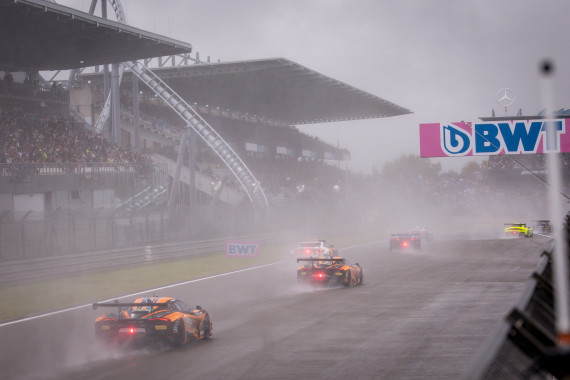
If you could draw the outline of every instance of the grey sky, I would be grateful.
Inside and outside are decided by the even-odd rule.
[[[543,58],[552,58],[556,64],[555,108],[570,107],[570,60],[567,48],[570,31],[570,3],[562,0],[467,0],[185,0],[122,0],[128,23],[133,26],[191,43],[202,59],[209,55],[214,60],[228,61],[283,57],[409,109],[413,114],[399,117],[308,126],[300,128],[327,141],[350,149],[352,156],[350,167],[354,170],[368,173],[374,165],[380,170],[384,163],[405,154],[419,154],[419,124],[424,122],[477,121],[479,116],[490,116],[493,108],[498,115],[504,115],[504,109],[496,103],[495,94],[501,87],[509,87],[515,91],[516,99],[508,114],[514,114],[522,107],[524,114],[535,114],[543,108],[540,92],[539,64]],[[447,169],[459,170],[470,158],[446,158],[437,160]],[[87,12],[91,0],[59,0],[60,4]]]

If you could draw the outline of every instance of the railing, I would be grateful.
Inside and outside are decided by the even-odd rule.
[[[115,210],[118,215],[127,215],[132,212],[140,210],[147,206],[151,204],[161,197],[165,197],[167,193],[167,189],[166,186],[161,185],[146,188],[125,201],[120,205]]]
[[[43,86],[39,84],[23,83],[14,82],[8,84],[4,83],[0,83],[0,98],[14,99],[48,103],[65,105],[69,103],[69,90],[64,88],[52,88]]]
[[[75,174],[90,175],[102,173],[137,173],[141,174],[157,172],[167,174],[168,170],[167,164],[157,163],[130,163],[114,162],[112,163],[43,163],[39,164],[31,163],[20,163],[0,164],[0,176],[22,177],[49,175],[64,175]]]
[[[552,260],[553,244],[547,250],[542,253],[542,258],[536,270],[529,281],[522,297],[492,335],[492,339],[485,345],[472,365],[465,378],[470,380],[491,379],[570,379],[570,349],[557,346],[556,337],[554,302],[554,287],[552,279]]]
[[[139,62],[123,62],[131,71],[135,75],[148,86],[186,122],[188,128],[194,130],[201,139],[215,152],[231,171],[239,182],[252,203],[254,207],[258,207],[266,216],[268,202],[264,192],[259,182],[238,155],[224,139],[219,135],[217,131],[204,120],[186,101],[155,74]]]

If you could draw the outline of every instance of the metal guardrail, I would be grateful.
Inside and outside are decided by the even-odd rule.
[[[83,273],[106,269],[112,269],[148,263],[154,263],[167,260],[173,260],[202,255],[225,252],[227,240],[254,240],[261,243],[275,242],[279,240],[280,233],[275,232],[262,235],[230,237],[220,239],[166,244],[152,246],[148,245],[116,250],[93,252],[76,255],[66,255],[26,260],[0,262],[0,285],[50,278],[60,275]]]
[[[27,177],[31,176],[52,175],[66,175],[70,174],[93,175],[105,173],[143,173],[156,172],[167,173],[167,164],[146,162],[138,163],[115,162],[113,163],[43,163],[39,164],[29,163],[22,163],[0,164],[0,176],[23,176]]]
[[[482,349],[464,378],[465,380],[500,379],[570,379],[570,350],[557,346],[556,337],[551,255],[553,251],[554,243],[542,253],[542,257],[536,270],[528,282],[522,297],[492,334],[492,338]]]

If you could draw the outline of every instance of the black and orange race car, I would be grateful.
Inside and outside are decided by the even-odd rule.
[[[412,250],[421,251],[421,238],[419,234],[413,234],[408,233],[404,234],[391,234],[390,239],[390,251],[397,250]]]
[[[298,282],[316,284],[324,284],[329,285],[342,284],[347,287],[358,285],[363,283],[363,271],[361,266],[357,263],[353,265],[347,264],[346,258],[336,257],[313,257],[311,258],[298,258],[296,262],[302,263],[297,270],[297,278]]]
[[[96,337],[109,343],[132,344],[138,345],[148,343],[165,343],[175,346],[181,346],[189,341],[207,339],[212,336],[213,328],[209,313],[199,306],[191,308],[182,301],[168,297],[152,297],[150,298],[139,298],[131,303],[110,302],[106,303],[93,303],[93,309],[95,310],[101,307],[117,308],[117,312],[103,315],[95,319],[95,329]]]
[[[533,231],[535,231],[539,233],[552,233],[553,231],[552,224],[550,220],[545,219],[543,220],[534,220],[532,221],[532,225]]]

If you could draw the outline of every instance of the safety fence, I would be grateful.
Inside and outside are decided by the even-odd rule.
[[[83,253],[126,248],[135,246],[201,239],[210,239],[221,236],[250,234],[256,226],[245,213],[239,214],[221,205],[215,207],[199,206],[188,208],[178,207],[174,210],[168,210],[162,207],[157,210],[134,211],[124,215],[113,210],[104,208],[71,210],[58,209],[46,214],[30,212],[23,216],[6,213],[0,214],[0,261],[27,260],[65,255],[77,255]]]
[[[566,379],[570,378],[570,349],[557,345],[555,324],[556,318],[554,307],[554,290],[552,260],[554,242],[541,255],[541,259],[537,268],[529,280],[522,297],[492,334],[492,339],[483,347],[464,379],[476,380],[485,379]]]
[[[6,284],[48,278],[60,275],[75,274],[107,269],[112,269],[168,260],[173,260],[202,255],[225,252],[227,240],[255,241],[261,244],[279,241],[282,237],[280,233],[271,233],[213,239],[150,245],[142,245],[120,249],[108,250],[72,255],[66,255],[0,262],[0,284]]]

